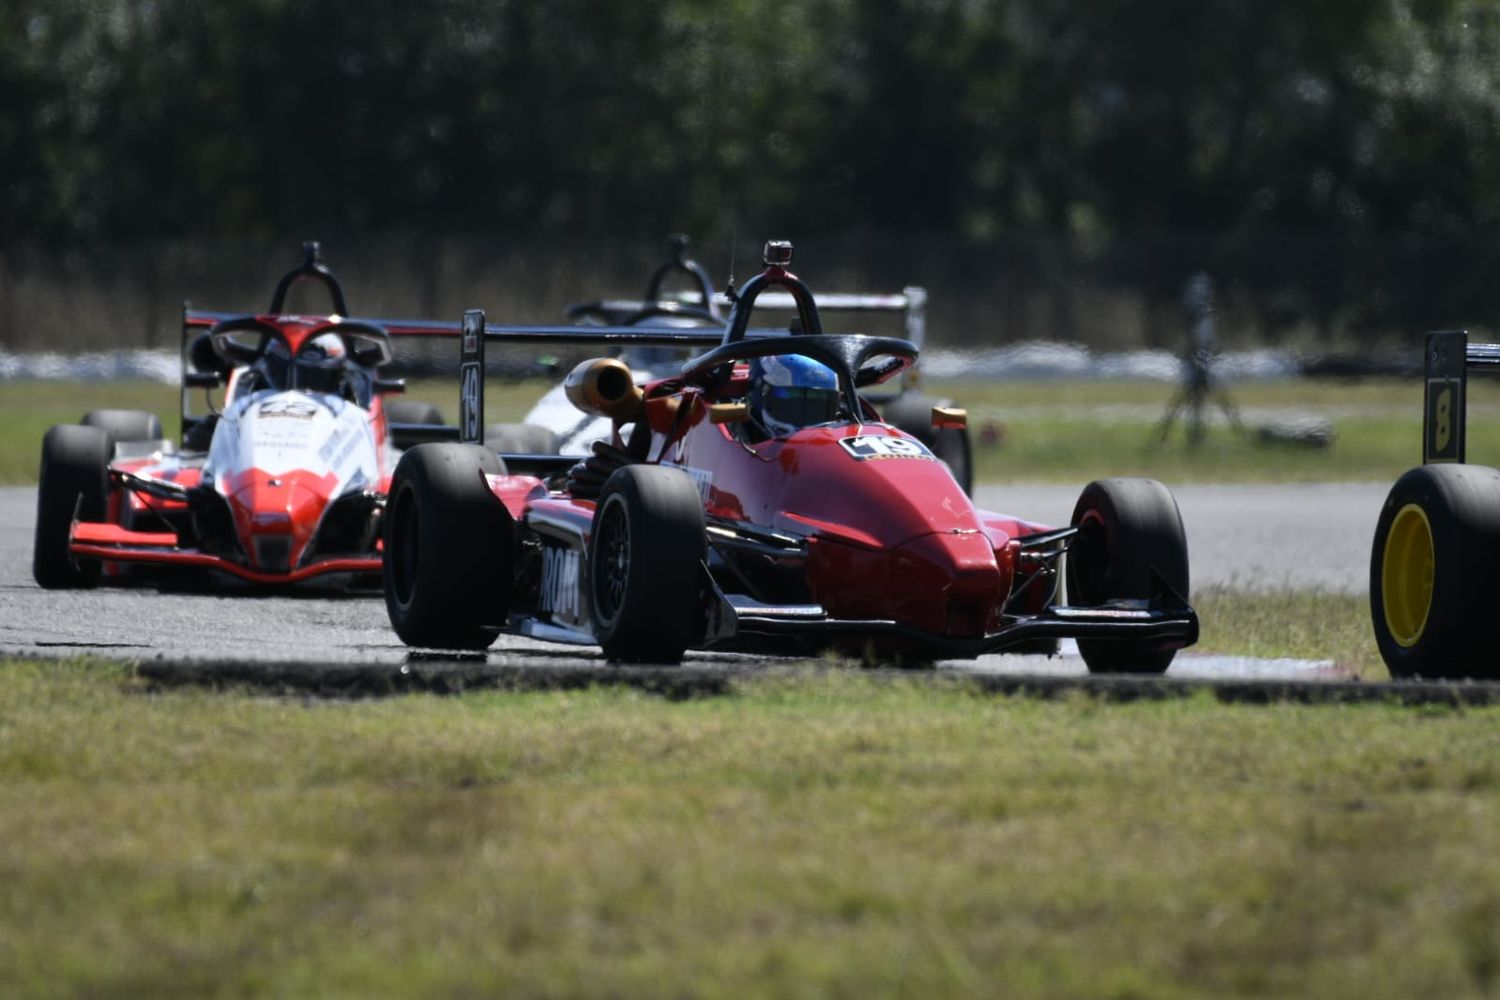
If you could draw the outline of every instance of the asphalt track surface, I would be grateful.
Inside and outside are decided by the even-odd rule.
[[[108,587],[85,591],[45,591],[34,585],[30,570],[36,492],[30,488],[0,488],[0,655],[56,657],[89,654],[137,662],[143,674],[162,683],[234,683],[326,694],[376,694],[418,689],[456,691],[477,686],[564,687],[595,683],[626,683],[670,694],[712,693],[746,674],[780,669],[762,658],[732,654],[690,654],[681,667],[659,669],[609,666],[595,650],[502,637],[487,655],[434,657],[412,654],[392,633],[379,595],[167,593],[144,587]],[[1180,487],[1175,490],[1187,529],[1194,589],[1221,584],[1240,589],[1320,589],[1356,593],[1367,589],[1369,546],[1387,484]],[[1084,686],[1117,697],[1166,697],[1210,682],[1222,698],[1297,698],[1311,685],[1322,699],[1371,696],[1440,701],[1490,699],[1467,685],[1455,695],[1448,685],[1422,695],[1407,686],[1349,685],[1331,662],[1214,657],[1182,652],[1165,678],[1089,678],[1081,660],[1066,647],[1061,657],[995,656],[939,664],[932,677],[1041,694]],[[1059,524],[1067,524],[1078,490],[1069,486],[984,486],[978,496],[982,506]]]

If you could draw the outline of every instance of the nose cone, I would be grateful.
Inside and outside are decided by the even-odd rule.
[[[933,634],[975,637],[995,629],[1009,584],[1010,568],[1001,564],[983,532],[964,531],[924,534],[891,549],[866,548],[822,536],[811,546],[807,571],[811,596],[838,618],[892,620]]]
[[[955,481],[948,469],[918,442],[896,430],[879,425],[811,429],[800,433],[787,445],[798,465],[781,492],[780,507],[789,529],[805,532],[809,528],[885,547],[895,547],[920,536],[936,532],[977,531],[982,527],[972,503]]]
[[[272,475],[252,469],[236,479],[230,486],[228,498],[242,546],[254,567],[268,571],[285,571],[296,566],[316,530],[338,478],[332,473],[320,476],[303,470]]]

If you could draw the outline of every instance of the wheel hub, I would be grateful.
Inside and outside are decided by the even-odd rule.
[[[1410,648],[1421,639],[1428,619],[1434,590],[1435,550],[1430,522],[1419,504],[1411,503],[1401,508],[1395,516],[1388,533],[1381,574],[1382,599],[1387,630],[1394,641],[1403,648]]]

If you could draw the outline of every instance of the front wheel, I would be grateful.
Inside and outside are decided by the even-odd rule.
[[[677,663],[695,639],[700,620],[700,573],[706,554],[706,529],[701,497],[692,478],[676,468],[633,463],[612,472],[599,494],[589,547],[590,597],[596,637],[608,658],[626,662]]]
[[[154,414],[143,411],[112,409],[96,409],[86,413],[80,422],[84,426],[97,428],[105,432],[111,444],[145,441],[160,441],[163,437],[162,425]]]
[[[404,453],[393,476],[383,518],[383,584],[390,621],[403,642],[412,646],[456,649],[485,649],[493,642],[507,615],[512,572],[514,531],[507,511],[490,491],[483,476],[503,472],[496,454],[483,447],[445,442],[422,444]]]
[[[1370,567],[1371,614],[1378,647],[1393,677],[1449,677],[1500,678],[1500,669],[1487,619],[1495,610],[1500,587],[1495,571],[1500,562],[1500,472],[1491,467],[1460,465],[1423,465],[1404,474],[1390,490],[1377,523]]]
[[[1091,607],[1117,600],[1143,601],[1153,599],[1163,582],[1185,601],[1188,595],[1189,577],[1186,539],[1177,503],[1165,485],[1151,479],[1115,478],[1092,482],[1085,488],[1076,504],[1071,523],[1079,529],[1066,556],[1068,603]],[[1148,642],[1103,639],[1077,641],[1089,672],[1159,674],[1168,669],[1176,650]]]
[[[34,540],[33,576],[41,587],[53,589],[93,587],[97,582],[102,568],[97,560],[75,559],[71,554],[69,541],[74,520],[100,522],[106,517],[109,463],[113,452],[113,444],[105,430],[93,426],[59,425],[49,429],[43,439]]]

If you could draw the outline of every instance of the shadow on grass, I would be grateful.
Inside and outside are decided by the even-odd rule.
[[[410,655],[398,663],[320,663],[300,661],[188,660],[160,659],[140,662],[135,673],[147,690],[190,686],[336,699],[387,697],[414,693],[456,695],[478,690],[535,691],[576,690],[598,686],[626,688],[675,700],[733,695],[740,685],[765,680],[807,679],[852,669],[826,663],[769,664],[753,660],[709,667],[689,663],[675,666],[618,665],[599,658],[581,663],[578,652],[528,652],[521,656],[472,653]],[[1066,676],[975,674],[860,668],[861,677],[969,689],[978,694],[1046,699],[1079,696],[1115,703],[1179,699],[1204,694],[1229,704],[1328,704],[1385,703],[1397,705],[1462,707],[1500,704],[1500,682],[1430,681],[1371,682],[1313,679],[1216,679],[1104,675]]]

